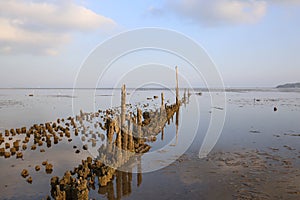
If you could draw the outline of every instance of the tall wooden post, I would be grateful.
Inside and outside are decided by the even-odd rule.
[[[161,105],[163,108],[164,104],[164,93],[162,91],[161,96]]]
[[[137,127],[138,131],[137,129],[138,133],[137,135],[138,139],[138,142],[140,145],[141,141],[141,137],[142,137],[141,133],[142,119],[142,110],[138,108],[137,111]]]
[[[134,150],[134,145],[133,136],[131,128],[131,123],[129,119],[128,121],[128,150],[131,152],[135,151]]]
[[[175,70],[176,68],[176,104],[179,104],[179,91],[178,76],[178,67],[176,66]]]
[[[125,123],[126,107],[126,88],[125,83],[122,87],[121,96],[121,127],[123,130],[124,125],[125,127]]]

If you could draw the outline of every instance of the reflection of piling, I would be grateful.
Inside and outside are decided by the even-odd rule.
[[[142,143],[141,142],[141,137],[142,137],[141,133],[142,119],[142,110],[138,108],[137,111],[137,136],[138,144]]]
[[[183,100],[179,99],[178,76],[178,69],[176,66],[176,104],[168,105],[164,103],[164,93],[161,93],[161,100],[160,113],[158,108],[156,111],[149,111],[142,113],[142,110],[138,107],[136,115],[134,114],[126,115],[126,90],[125,85],[122,86],[121,97],[121,115],[115,115],[112,110],[106,110],[106,116],[101,116],[106,120],[104,128],[100,122],[96,122],[101,128],[106,131],[107,137],[107,146],[103,145],[98,149],[99,155],[97,159],[93,165],[90,163],[83,168],[86,170],[77,170],[81,169],[83,165],[77,168],[76,174],[81,177],[82,172],[85,171],[86,174],[84,178],[85,181],[92,180],[93,175],[98,177],[99,193],[104,194],[106,193],[108,200],[119,199],[131,193],[132,174],[129,172],[119,172],[117,169],[124,166],[128,162],[130,158],[137,161],[137,186],[140,186],[142,182],[142,172],[141,157],[144,153],[148,152],[151,147],[146,141],[155,141],[158,134],[161,133],[161,139],[164,140],[164,126],[172,120],[175,113],[176,113],[176,144],[178,137],[179,115],[179,109],[182,101],[186,98],[186,91]],[[76,116],[76,120],[80,122],[82,128],[78,127],[77,132],[81,130],[87,136],[88,127],[84,126],[83,120],[92,120],[97,113],[89,115],[81,111],[80,116]],[[50,124],[46,126],[50,133],[52,129],[58,129],[60,125],[50,126]],[[58,193],[57,186],[60,188],[59,182],[55,182],[52,189]],[[72,184],[68,184],[68,188],[73,187]],[[114,181],[112,181],[115,177],[115,186],[113,185]],[[64,188],[64,192],[69,190]],[[75,178],[74,183],[78,180]],[[67,197],[70,193],[66,193]],[[190,95],[188,91],[188,98]],[[137,155],[133,153],[139,153]]]
[[[114,187],[113,182],[109,182],[107,186],[107,199],[110,200],[115,200],[114,191]]]
[[[128,193],[128,175],[127,174],[129,173],[125,172],[122,172],[122,196],[126,196]]]
[[[128,173],[128,194],[131,194],[132,190],[131,183],[132,185],[132,173],[130,168],[130,171]]]
[[[137,176],[137,186],[139,187],[141,185],[142,181],[142,171],[141,160],[141,156],[137,157],[137,173],[138,171]]]
[[[122,173],[121,171],[117,171],[116,178],[116,183],[117,195],[117,199],[120,200],[122,196]]]
[[[178,75],[178,67],[176,66],[175,70],[176,68],[176,104],[179,104],[179,90]]]
[[[176,123],[175,121],[176,129],[176,146],[178,143],[178,133],[179,119],[179,115],[180,109],[177,109],[176,114]]]

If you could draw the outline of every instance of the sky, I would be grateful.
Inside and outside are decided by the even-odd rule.
[[[300,0],[151,0],[142,1],[138,0],[117,1],[113,0],[23,0],[0,0],[0,88],[27,87],[73,87],[77,75],[82,65],[91,52],[100,44],[118,34],[134,29],[149,27],[154,27],[173,30],[189,37],[203,48],[216,66],[223,80],[226,87],[274,87],[279,84],[290,82],[300,82],[299,76],[300,72]],[[195,79],[191,83],[196,87],[202,87],[203,81]],[[186,70],[185,66],[181,66],[180,71]],[[130,63],[129,57],[125,63]],[[171,55],[165,58],[172,59]]]

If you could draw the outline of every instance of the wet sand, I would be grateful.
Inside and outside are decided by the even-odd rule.
[[[198,153],[206,126],[209,113],[223,110],[204,106],[204,112],[200,121],[199,133],[193,144],[186,153],[170,165],[158,171],[142,174],[130,173],[124,174],[117,172],[107,187],[89,187],[89,198],[94,199],[112,199],[116,198],[129,199],[243,199],[300,199],[300,126],[296,123],[299,118],[300,106],[299,93],[284,94],[259,92],[242,93],[236,92],[229,94],[227,121],[220,139],[211,153],[205,159],[199,159]],[[50,179],[54,176],[62,177],[66,171],[71,170],[89,156],[88,152],[84,150],[81,141],[82,137],[74,137],[71,130],[71,137],[62,136],[58,144],[47,147],[45,142],[41,147],[37,144],[35,150],[31,150],[33,143],[31,138],[26,150],[22,150],[22,142],[20,149],[23,154],[22,158],[16,159],[17,155],[13,155],[9,158],[0,157],[1,175],[1,199],[41,199],[51,195],[50,188]],[[174,138],[175,124],[166,128],[165,141],[161,140],[161,134],[157,135],[159,145],[153,143],[153,149],[158,148]],[[17,99],[14,104],[5,99],[1,105],[5,107],[19,109],[25,103]],[[5,137],[5,132],[1,130],[6,143],[9,140],[11,149],[14,141],[25,139],[18,135]],[[181,120],[188,120],[189,108],[193,108],[193,102],[185,108],[181,107]],[[205,92],[202,96],[194,95],[204,103],[209,96]],[[46,166],[42,165],[45,160],[54,167],[47,173]],[[25,178],[21,177],[21,171],[26,168],[30,174]],[[117,186],[122,191],[122,195],[117,195]],[[70,99],[68,95],[61,95],[58,97]],[[143,103],[149,105],[154,98]],[[28,177],[32,177],[32,183],[28,182]],[[70,123],[67,119],[61,124]],[[156,160],[155,162],[164,162],[164,160]],[[50,98],[58,98],[52,94]],[[40,166],[40,170],[36,170],[36,166]],[[279,108],[275,112],[274,107]],[[165,151],[161,151],[162,156]],[[77,155],[76,150],[80,151]],[[4,147],[5,143],[0,146]]]

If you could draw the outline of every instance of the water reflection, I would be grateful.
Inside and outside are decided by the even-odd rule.
[[[89,189],[96,190],[95,184],[99,185],[98,193],[107,196],[108,199],[119,199],[130,194],[132,186],[132,178],[136,171],[137,186],[140,186],[142,182],[142,156],[151,149],[151,143],[155,143],[157,135],[161,134],[162,141],[164,138],[164,127],[172,121],[175,114],[176,136],[176,142],[172,145],[177,145],[178,141],[179,111],[182,103],[186,104],[187,99],[185,94],[183,99],[179,100],[176,97],[177,103],[170,105],[164,104],[163,94],[160,95],[162,100],[160,108],[149,110],[144,110],[137,108],[135,113],[130,109],[130,105],[126,105],[126,92],[125,87],[122,87],[121,104],[120,109],[106,110],[101,118],[104,126],[98,121],[99,113],[87,113],[81,112],[79,116],[75,116],[78,123],[77,130],[82,133],[86,138],[91,137],[97,143],[94,131],[99,130],[98,126],[106,132],[106,137],[101,140],[101,145],[86,146],[86,147],[96,159],[89,157],[85,160],[72,171],[67,171],[61,179],[57,177],[53,177],[51,181],[51,193],[53,198],[80,199],[86,199],[89,195]],[[101,146],[95,150],[95,146]]]

